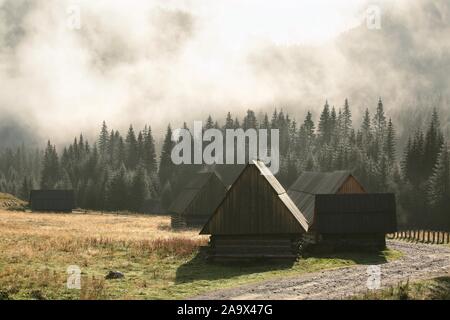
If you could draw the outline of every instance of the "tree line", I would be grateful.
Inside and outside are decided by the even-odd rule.
[[[381,98],[372,113],[367,109],[358,125],[354,124],[349,100],[345,100],[339,109],[326,102],[316,122],[309,110],[305,115],[303,121],[299,122],[284,111],[275,109],[272,113],[258,114],[249,109],[241,120],[228,112],[222,122],[209,115],[204,123],[204,129],[214,128],[224,131],[230,129],[278,129],[280,134],[280,170],[277,177],[286,188],[304,171],[321,171],[350,170],[370,192],[396,192],[401,223],[420,227],[450,226],[450,212],[446,212],[450,199],[450,172],[449,151],[441,129],[437,110],[433,111],[430,123],[424,129],[420,128],[413,132],[405,149],[399,153],[394,122],[386,115]],[[145,205],[149,200],[161,201],[164,207],[168,206],[195,172],[205,166],[186,165],[176,166],[171,162],[171,151],[175,144],[172,140],[172,126],[168,125],[159,158],[156,153],[155,142],[150,125],[136,132],[131,125],[124,138],[118,130],[110,130],[104,122],[97,139],[92,145],[81,135],[59,153],[49,141],[45,150],[34,150],[21,146],[14,150],[6,149],[0,153],[0,191],[11,193],[25,199],[32,188],[53,189],[74,189],[76,194],[77,205],[82,208],[97,210],[119,210],[146,211]],[[232,182],[233,170],[225,165],[216,167],[226,181]],[[184,128],[189,129],[185,122]]]

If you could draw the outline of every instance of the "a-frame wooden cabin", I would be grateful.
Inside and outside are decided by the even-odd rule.
[[[290,198],[284,189],[263,162],[255,161],[248,164],[228,191],[225,197],[201,231],[201,235],[211,235],[208,251],[211,259],[253,259],[257,258],[296,259],[302,236],[308,229],[308,224],[299,210]]]
[[[365,189],[351,173],[346,171],[337,171],[328,173],[308,172],[303,173],[289,189],[288,193],[307,221],[309,230],[306,241],[316,244],[322,244],[330,248],[347,248],[354,247],[380,250],[386,247],[385,237],[387,233],[395,232],[397,228],[395,194],[368,194]]]
[[[215,172],[207,172],[203,173],[196,173],[191,180],[180,193],[170,206],[169,211],[171,215],[171,222],[172,228],[189,228],[202,227],[211,215],[214,210],[223,199],[227,191],[226,187],[219,177]]]

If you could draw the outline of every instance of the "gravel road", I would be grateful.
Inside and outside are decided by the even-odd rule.
[[[367,290],[368,274],[368,265],[358,265],[354,266],[301,275],[301,276],[265,281],[260,283],[242,286],[235,288],[211,292],[195,298],[196,300],[209,299],[217,300],[250,299],[264,300],[297,299],[344,299],[348,297]],[[401,281],[423,279],[442,274],[450,271],[450,248],[443,246],[411,243],[396,241],[388,241],[388,247],[403,252],[402,258],[379,265],[381,272],[381,289],[396,284]]]

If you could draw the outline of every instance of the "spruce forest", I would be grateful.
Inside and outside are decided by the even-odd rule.
[[[433,110],[432,119],[425,127],[407,133],[410,137],[406,147],[399,150],[395,124],[385,112],[381,98],[375,108],[366,110],[361,123],[356,124],[352,119],[352,111],[347,99],[341,108],[330,107],[326,102],[318,120],[309,111],[300,122],[280,110],[275,109],[272,113],[258,115],[250,109],[242,120],[229,113],[224,119],[216,120],[210,115],[204,123],[205,129],[280,129],[280,159],[281,167],[277,177],[286,189],[303,171],[322,171],[349,170],[373,193],[395,192],[397,197],[400,225],[410,227],[450,229],[450,213],[447,208],[450,201],[450,162],[448,145],[440,127],[439,110]],[[173,126],[168,125],[160,154],[156,151],[154,134],[149,124],[139,131],[131,126],[125,136],[103,123],[98,138],[93,142],[88,141],[81,135],[74,139],[73,143],[62,148],[54,145],[49,140],[44,150],[36,149],[23,145],[15,149],[9,148],[0,151],[0,192],[10,193],[27,201],[31,189],[75,189],[77,208],[107,211],[127,211],[149,213],[162,213],[171,203],[193,172],[207,170],[206,166],[185,165],[175,166],[170,157],[174,143],[171,139]],[[227,184],[231,184],[241,166],[217,165],[216,169]]]

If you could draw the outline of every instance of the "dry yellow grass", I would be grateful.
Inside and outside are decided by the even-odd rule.
[[[241,284],[266,280],[271,278],[355,264],[357,260],[351,256],[338,258],[322,257],[312,257],[301,259],[294,264],[265,264],[260,262],[251,264],[210,264],[201,256],[197,255],[199,247],[207,243],[207,237],[198,235],[198,230],[175,232],[170,229],[170,221],[168,217],[125,214],[80,213],[68,214],[43,214],[0,210],[0,299],[177,299],[195,296],[206,291],[235,286]],[[72,265],[80,266],[82,273],[81,290],[67,290],[67,268]],[[122,271],[126,278],[118,280],[105,280],[105,275],[110,271]]]
[[[70,298],[79,298],[64,290],[64,282],[67,278],[66,269],[69,265],[79,265],[84,272],[85,291],[80,292],[80,298],[100,298],[99,292],[103,292],[104,288],[98,289],[104,285],[103,275],[109,270],[120,270],[138,274],[161,268],[161,261],[183,261],[190,258],[200,246],[207,243],[207,238],[198,235],[197,230],[175,232],[170,229],[170,221],[169,217],[125,214],[80,213],[68,214],[46,214],[22,212],[15,212],[0,210],[0,299],[2,293],[15,298],[57,298],[68,293]],[[40,292],[44,289],[50,289],[50,294]],[[173,271],[170,267],[161,273]]]
[[[80,213],[66,214],[53,214],[1,211],[0,209],[0,227],[3,235],[20,236],[28,236],[74,238],[85,238],[111,239],[115,241],[125,240],[128,241],[145,240],[161,238],[185,237],[192,239],[201,239],[202,237],[198,235],[198,230],[183,231],[177,232],[172,231],[170,227],[170,218],[163,216],[156,216],[125,214]]]
[[[9,194],[1,193],[0,194],[0,210],[21,209],[26,205],[26,202],[19,199]]]

